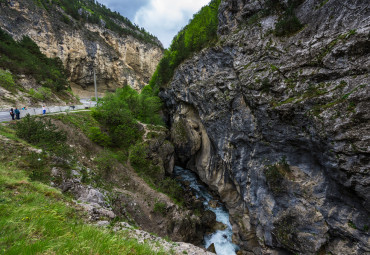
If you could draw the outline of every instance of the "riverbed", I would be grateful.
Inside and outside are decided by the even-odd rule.
[[[188,181],[191,187],[198,198],[203,198],[204,200],[203,204],[204,204],[206,210],[212,210],[216,215],[216,221],[223,223],[227,228],[224,230],[219,230],[215,232],[208,235],[204,236],[204,245],[207,249],[213,242],[217,255],[235,255],[237,250],[239,249],[238,246],[232,243],[232,226],[229,219],[229,213],[224,205],[219,201],[216,208],[212,208],[209,204],[209,202],[215,200],[212,195],[208,192],[207,188],[201,183],[195,173],[189,170],[181,168],[182,167],[175,166],[174,171],[175,176],[179,177],[184,181]]]

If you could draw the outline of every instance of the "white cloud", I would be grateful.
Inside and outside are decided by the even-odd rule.
[[[181,28],[185,26],[195,13],[200,10],[202,6],[208,4],[210,0],[150,0],[148,3],[140,8],[135,15],[134,22],[159,38],[159,39],[163,44],[166,49],[170,44],[173,38]]]

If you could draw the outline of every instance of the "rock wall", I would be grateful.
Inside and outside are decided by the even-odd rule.
[[[148,83],[162,55],[162,49],[155,45],[139,41],[131,36],[119,36],[115,33],[101,26],[89,24],[82,25],[69,16],[72,24],[67,24],[62,21],[62,16],[66,15],[62,9],[50,13],[40,7],[36,6],[33,1],[22,0],[18,1],[9,1],[7,5],[1,2],[0,15],[0,27],[11,34],[17,39],[21,39],[26,34],[37,43],[43,53],[49,57],[59,57],[70,74],[70,80],[74,89],[83,96],[88,91],[94,91],[93,76],[93,68],[95,67],[99,92],[103,92],[127,85],[139,90]]]
[[[341,1],[320,1],[314,0],[298,1],[294,13],[304,26],[301,30],[290,36],[278,37],[274,35],[275,24],[281,19],[281,10],[266,12],[272,2],[287,5],[293,1],[267,1],[223,0],[219,10],[219,43],[215,46],[204,50],[185,62],[177,69],[171,83],[159,93],[166,103],[178,162],[198,173],[202,180],[219,193],[228,206],[232,217],[235,242],[244,250],[258,254],[353,254],[368,254],[370,250],[369,226],[370,190],[369,162],[370,106],[369,72],[370,68],[370,13],[368,0]]]

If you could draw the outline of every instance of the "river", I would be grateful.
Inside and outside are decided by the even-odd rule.
[[[175,176],[179,177],[184,181],[188,181],[190,184],[190,186],[194,191],[197,197],[198,198],[202,197],[204,200],[204,205],[206,209],[213,211],[216,215],[216,221],[223,223],[227,228],[224,230],[219,230],[209,235],[204,236],[204,245],[207,249],[213,242],[214,244],[217,255],[235,255],[239,247],[232,243],[232,226],[229,219],[229,214],[225,206],[220,203],[218,207],[212,208],[209,204],[210,200],[215,200],[212,196],[207,190],[205,186],[200,183],[196,174],[189,170],[187,170],[177,166],[175,166],[174,171]]]

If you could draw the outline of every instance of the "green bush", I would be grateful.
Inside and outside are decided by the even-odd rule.
[[[97,170],[97,174],[98,179],[102,178],[100,177],[107,178],[114,169],[114,165],[112,162],[112,161],[114,158],[111,152],[107,150],[104,150],[98,157],[94,159],[94,163],[95,161],[98,172]]]
[[[29,95],[34,99],[38,101],[40,101],[44,100],[44,98],[42,94],[37,91],[33,89],[30,89],[28,92]]]
[[[154,207],[153,211],[159,213],[163,215],[166,215],[167,212],[166,207],[166,203],[162,202],[156,202],[154,206]]]
[[[147,153],[148,147],[142,143],[138,143],[130,147],[129,159],[131,164],[133,167],[133,168],[139,172],[145,172],[146,169],[150,167],[150,162],[151,161],[147,160]]]
[[[299,20],[295,15],[294,13],[294,9],[300,5],[303,1],[304,0],[289,0],[282,16],[279,20],[275,25],[275,30],[274,32],[276,36],[287,36],[293,34],[301,29],[303,26]]]
[[[183,190],[182,188],[177,181],[169,177],[167,177],[159,183],[159,190],[166,194],[167,194],[176,202],[181,204],[182,202],[183,204]]]
[[[275,35],[280,36],[284,36],[293,34],[301,29],[303,26],[299,20],[295,15],[285,15],[276,23],[275,28]]]
[[[45,153],[41,153],[31,152],[31,153],[27,155],[24,159],[22,167],[27,171],[31,180],[36,180],[46,182],[49,180],[50,174],[49,162],[48,158]]]
[[[55,164],[59,164],[59,166],[68,168],[69,167],[66,162],[72,159],[72,151],[66,143],[67,139],[66,133],[63,131],[59,131],[57,127],[49,120],[45,121],[40,120],[27,114],[24,118],[17,122],[15,126],[16,136],[53,154],[64,159],[59,162],[55,162]]]
[[[16,135],[20,138],[25,140],[30,143],[36,145],[49,144],[53,144],[61,143],[65,142],[67,138],[66,133],[62,131],[58,131],[58,128],[53,124],[52,124],[50,120],[46,121],[38,120],[38,119],[27,114],[24,118],[15,125]]]
[[[114,94],[109,94],[100,100],[99,101],[96,108],[93,112],[93,117],[107,129],[113,146],[121,148],[127,151],[130,146],[142,140],[142,137],[144,133],[140,124],[136,121],[138,120],[148,124],[164,124],[159,114],[162,104],[158,96],[152,96],[152,91],[149,86],[145,87],[142,93],[140,94],[128,86],[125,87],[118,90]]]
[[[4,88],[9,91],[13,91],[15,88],[15,82],[14,82],[12,74],[8,71],[1,69],[0,70],[0,86]]]
[[[92,127],[89,129],[89,133],[88,137],[94,142],[104,147],[106,147],[110,145],[111,144],[111,140],[109,136],[107,134],[103,133],[99,127]]]
[[[285,192],[286,190],[285,185],[284,187],[284,182],[286,178],[290,173],[291,171],[289,166],[286,160],[286,157],[282,157],[282,159],[277,163],[273,165],[267,166],[267,167],[264,171],[267,183],[272,192],[276,195],[278,195]]]

